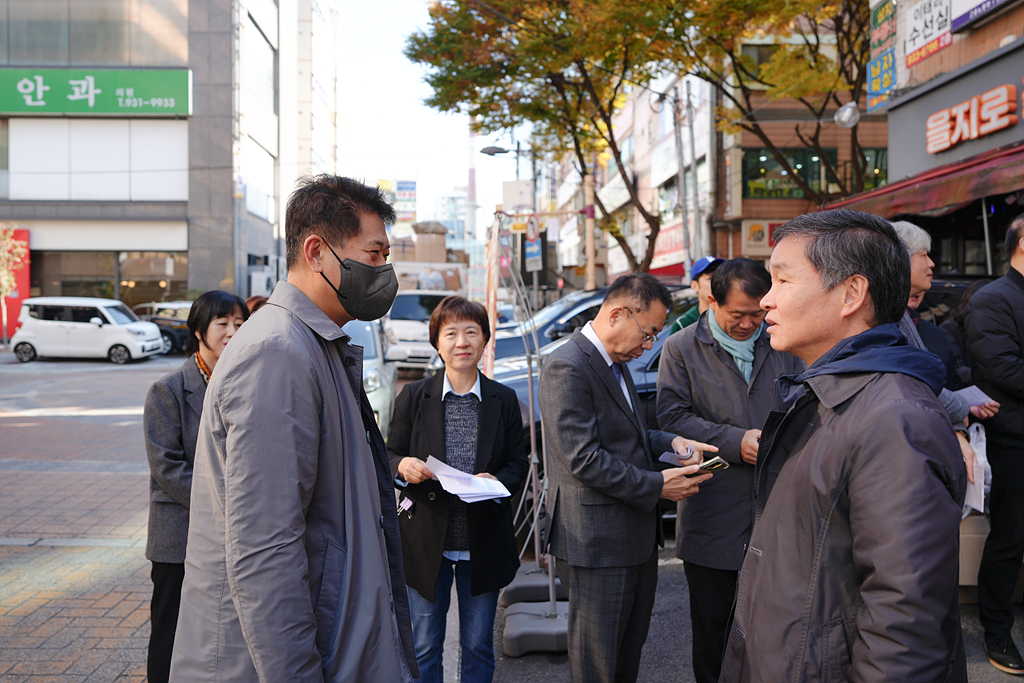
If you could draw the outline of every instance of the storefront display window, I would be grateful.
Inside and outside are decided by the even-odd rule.
[[[759,199],[797,199],[804,198],[805,192],[766,148],[748,148],[743,150],[743,197]],[[820,192],[824,183],[824,166],[815,150],[804,148],[788,148],[780,150],[790,166],[806,183],[814,192]],[[835,149],[826,149],[831,163],[836,164],[837,155]]]
[[[119,299],[130,307],[142,303],[185,299],[187,294],[187,254],[180,252],[75,252],[33,251],[30,269],[30,296],[77,296]]]
[[[868,190],[883,186],[887,184],[887,178],[888,158],[887,149],[880,149],[866,148],[861,151],[863,151],[866,163],[864,186],[864,190]]]

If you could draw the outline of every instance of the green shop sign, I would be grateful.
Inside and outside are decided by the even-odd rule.
[[[187,69],[98,69],[0,68],[0,114],[84,114],[138,116],[187,116],[192,114],[192,86],[191,71]]]

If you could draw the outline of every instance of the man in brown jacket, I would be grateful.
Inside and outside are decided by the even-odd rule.
[[[781,379],[779,387],[788,411],[771,413],[763,429],[755,470],[755,526],[739,581],[736,610],[722,669],[720,682],[837,681],[966,682],[966,670],[958,606],[958,530],[967,479],[957,441],[937,395],[946,376],[938,357],[909,345],[895,324],[901,318],[910,289],[909,256],[888,222],[870,214],[839,210],[799,216],[776,232],[777,246],[771,259],[772,288],[762,301],[773,348],[794,354],[809,365],[804,373]]]

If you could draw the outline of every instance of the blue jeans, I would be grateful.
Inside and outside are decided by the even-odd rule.
[[[442,657],[445,637],[446,617],[450,605],[451,587],[454,574],[458,599],[461,654],[461,682],[466,683],[491,683],[494,671],[493,631],[498,597],[498,590],[475,596],[470,596],[470,561],[453,562],[442,557],[442,563],[435,583],[435,602],[431,603],[409,586],[409,592],[415,650],[420,672],[419,683],[441,683],[443,679]]]

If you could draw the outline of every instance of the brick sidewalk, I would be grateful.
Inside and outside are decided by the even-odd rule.
[[[143,558],[143,548],[33,546],[29,547],[3,546],[0,550],[0,681],[42,683],[46,681],[103,683],[109,681],[140,682],[145,680],[151,589],[148,562]]]

